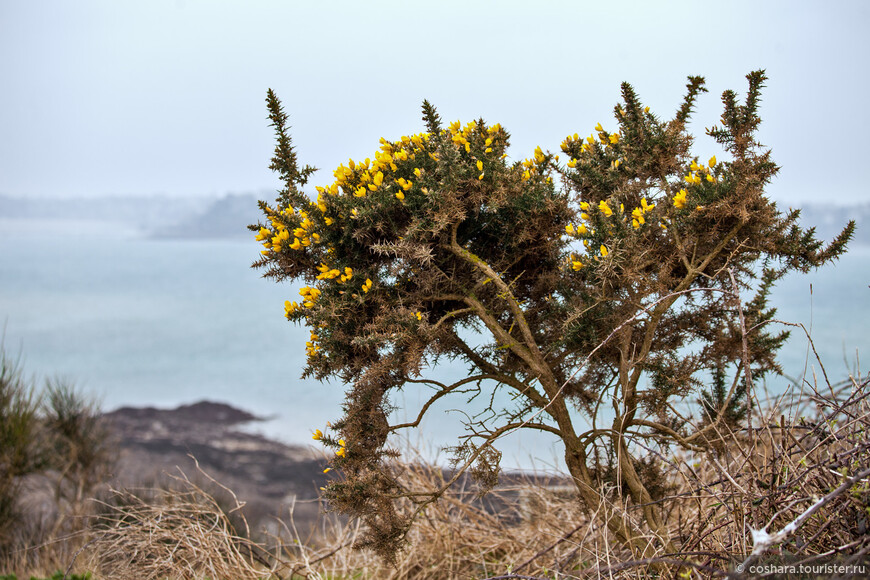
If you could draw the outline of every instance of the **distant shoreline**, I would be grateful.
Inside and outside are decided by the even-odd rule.
[[[272,199],[274,192],[263,191],[202,197],[173,197],[162,195],[126,197],[102,197],[71,199],[61,198],[26,198],[0,194],[0,231],[3,237],[10,235],[27,235],[34,226],[40,229],[47,227],[71,235],[105,234],[111,232],[154,239],[244,239],[252,236],[246,227],[264,219],[257,205],[258,199]],[[814,204],[803,204],[801,221],[804,226],[815,227],[820,238],[829,241],[838,234],[850,219],[856,220],[858,226],[854,240],[854,245],[870,245],[870,202],[841,206]],[[782,212],[789,211],[785,204],[779,203]]]

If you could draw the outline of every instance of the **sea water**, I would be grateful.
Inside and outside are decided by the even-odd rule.
[[[39,379],[62,377],[98,399],[106,411],[122,406],[154,406],[167,408],[204,399],[225,402],[271,419],[255,426],[258,431],[289,443],[312,443],[310,433],[340,416],[344,385],[300,379],[309,331],[283,319],[283,300],[298,300],[298,286],[275,284],[250,267],[262,248],[253,240],[157,240],[100,223],[83,223],[0,220],[0,321],[6,354],[19,358],[26,373]],[[870,357],[870,340],[866,331],[870,313],[870,247],[855,247],[836,264],[806,276],[792,275],[779,283],[770,302],[778,307],[777,319],[805,324],[832,381],[857,371],[858,356]],[[409,434],[410,444],[432,459],[443,445],[454,444],[464,421],[482,407],[485,396],[468,404],[462,397],[440,403],[418,431]],[[559,447],[544,434],[512,436],[502,442],[505,467],[558,468]],[[795,377],[820,371],[802,330],[797,328],[779,358],[787,375]],[[426,390],[410,387],[394,396],[396,421],[412,421],[425,399]],[[430,375],[445,382],[462,377],[467,369],[453,365],[435,368]],[[770,378],[767,387],[774,391],[784,389],[788,379]]]

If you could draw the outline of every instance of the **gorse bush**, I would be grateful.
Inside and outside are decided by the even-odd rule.
[[[393,473],[388,437],[393,431],[416,426],[435,400],[484,392],[490,401],[496,391],[509,391],[512,405],[475,418],[452,451],[457,474],[470,470],[485,489],[498,481],[498,437],[515,429],[531,429],[552,435],[564,445],[564,462],[583,504],[639,556],[676,547],[654,497],[663,482],[656,458],[674,447],[697,453],[721,448],[720,429],[744,426],[751,408],[746,394],[754,379],[779,370],[774,355],[788,335],[768,325],[775,312],[766,304],[771,287],[786,273],[817,268],[842,254],[855,226],[852,222],[827,247],[799,223],[799,211],[781,212],[763,191],[779,169],[756,138],[763,71],[748,74],[748,93],[742,103],[733,91],[724,92],[721,122],[706,132],[721,148],[696,156],[687,126],[697,98],[705,91],[702,77],[690,77],[682,103],[671,120],[658,117],[626,83],[611,126],[600,122],[591,134],[567,136],[559,154],[537,148],[527,160],[508,159],[509,134],[501,125],[475,121],[444,125],[434,107],[423,102],[425,131],[382,143],[372,157],[337,167],[334,183],[316,187],[316,199],[302,191],[315,168],[299,165],[281,104],[270,90],[266,99],[278,142],[271,166],[285,181],[275,206],[260,202],[266,221],[251,228],[265,247],[255,265],[276,281],[305,281],[299,299],[285,302],[285,317],[311,328],[304,376],[339,379],[349,385],[342,419],[314,436],[336,452],[332,463],[344,476],[326,487],[331,506],[364,519],[369,533],[360,543],[390,558],[401,545],[414,518],[449,488],[405,489]],[[433,392],[414,422],[390,425],[391,395],[409,382],[430,386]],[[446,360],[466,365],[468,376],[451,384],[438,381],[435,365]],[[677,407],[697,400],[694,416]],[[614,418],[602,425],[604,407]]]

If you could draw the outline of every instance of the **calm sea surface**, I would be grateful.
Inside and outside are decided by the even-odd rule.
[[[154,240],[99,225],[0,220],[0,317],[7,354],[21,357],[26,374],[39,378],[63,376],[98,398],[106,411],[124,405],[169,407],[205,399],[222,401],[274,419],[253,428],[290,443],[309,443],[311,431],[338,417],[343,396],[341,385],[299,380],[308,331],[283,319],[283,300],[298,298],[298,288],[266,281],[248,265],[258,257],[260,246],[254,241],[206,240]],[[807,325],[832,381],[856,367],[856,352],[870,360],[870,288],[870,247],[856,247],[837,264],[810,275],[785,279],[774,292],[773,303],[779,307],[778,318]],[[546,469],[559,463],[556,449],[540,437],[513,437],[505,442],[505,465]],[[431,456],[455,434],[461,419],[460,400],[445,405],[410,441]],[[799,329],[779,359],[792,377],[812,372],[813,359],[807,362],[807,343]],[[409,409],[401,417],[411,416],[423,400],[420,393],[409,389],[396,403]],[[463,368],[442,368],[434,373],[444,380],[462,375]],[[769,381],[770,390],[781,389],[786,381],[777,377]]]

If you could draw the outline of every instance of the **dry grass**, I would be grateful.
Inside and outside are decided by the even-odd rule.
[[[678,455],[659,457],[671,484],[668,495],[658,500],[679,551],[639,562],[590,514],[584,513],[569,480],[538,477],[512,478],[481,499],[467,479],[425,510],[407,536],[407,548],[389,565],[368,551],[351,548],[363,533],[359,524],[325,512],[315,535],[303,537],[294,525],[292,507],[278,532],[254,542],[245,522],[243,505],[225,488],[212,481],[212,494],[182,475],[174,491],[117,492],[114,498],[101,504],[101,517],[88,516],[88,530],[44,546],[44,562],[75,563],[75,570],[92,570],[98,579],[351,579],[442,579],[529,578],[536,579],[619,578],[682,577],[691,578],[723,577],[753,549],[751,529],[765,528],[772,534],[794,521],[821,497],[830,499],[768,553],[789,553],[806,560],[839,554],[846,558],[866,558],[870,550],[870,485],[866,476],[851,483],[847,477],[858,475],[870,465],[870,397],[867,377],[856,376],[841,384],[803,383],[803,391],[771,400],[764,416],[755,416],[755,429],[721,433],[717,450],[702,456]],[[397,466],[406,488],[435,490],[444,485],[445,471],[419,461]],[[632,506],[627,515],[640,521],[639,506]],[[229,507],[215,496],[230,496]],[[612,497],[619,490],[604,490]]]
[[[323,549],[297,538],[306,547],[284,552],[290,568],[302,577],[316,579],[344,577],[407,579],[520,577],[562,579],[585,578],[644,578],[681,574],[685,577],[726,577],[753,549],[751,530],[765,529],[772,534],[788,525],[825,495],[830,500],[768,554],[789,554],[809,562],[836,555],[866,562],[870,551],[870,484],[865,474],[851,485],[841,485],[870,466],[870,391],[867,378],[858,376],[838,385],[803,384],[804,392],[771,400],[751,431],[721,432],[719,449],[703,456],[662,458],[672,485],[669,495],[658,500],[680,551],[639,562],[598,523],[598,519],[583,512],[571,487],[548,486],[532,479],[500,487],[480,501],[470,489],[452,490],[441,502],[430,505],[409,534],[407,548],[390,567],[366,552],[347,549],[360,530],[350,525],[329,527],[321,538]],[[419,464],[404,466],[403,480],[410,489],[437,489],[444,483],[442,470]]]
[[[530,480],[499,488],[481,500],[473,489],[457,489],[445,495],[442,501],[431,504],[409,534],[407,547],[392,565],[384,563],[371,552],[349,549],[361,532],[356,524],[340,525],[336,518],[320,539],[321,549],[309,542],[305,547],[284,551],[291,571],[301,577],[315,579],[349,577],[355,573],[365,578],[405,579],[442,578],[484,578],[545,556],[554,561],[573,562],[592,553],[587,549],[578,549],[591,544],[583,540],[592,537],[597,541],[603,539],[600,530],[582,512],[573,491],[546,487],[535,481]],[[440,468],[418,463],[404,466],[403,482],[418,489],[436,489],[444,484],[444,473]]]
[[[246,528],[241,536],[229,517],[243,506],[231,491],[221,486],[235,500],[235,506],[226,512],[212,494],[205,491],[182,474],[177,479],[179,489],[159,492],[158,497],[148,499],[129,491],[118,491],[111,504],[103,504],[107,511],[88,551],[89,567],[103,577],[121,580],[157,580],[166,578],[189,580],[206,578],[217,579],[259,580],[272,577],[272,567],[259,546],[248,539],[250,532]]]

